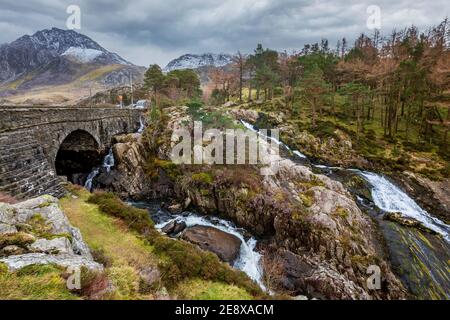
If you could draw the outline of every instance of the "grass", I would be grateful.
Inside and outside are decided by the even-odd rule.
[[[63,271],[57,267],[49,265],[35,266],[29,266],[17,272],[11,273],[7,272],[6,266],[0,264],[0,300],[76,300],[81,298],[67,289],[66,282],[61,275]]]
[[[90,195],[87,191],[77,191],[78,199],[67,197],[61,200],[61,205],[65,213],[73,225],[80,228],[84,239],[92,250],[102,252],[105,256],[111,260],[112,265],[117,267],[130,266],[138,268],[147,267],[154,264],[156,260],[152,253],[153,248],[136,234],[130,231],[129,228],[121,219],[112,217],[104,214],[97,205],[93,204],[87,203]]]
[[[97,193],[93,195],[81,188],[72,188],[72,192],[78,196],[75,200],[71,195],[61,200],[61,205],[72,224],[80,229],[86,242],[93,250],[94,258],[108,266],[104,272],[117,289],[107,298],[122,299],[143,299],[152,298],[155,291],[165,286],[173,296],[178,296],[179,285],[184,284],[181,288],[186,288],[188,281],[200,278],[215,284],[209,294],[215,292],[218,298],[223,294],[222,300],[229,296],[231,292],[242,293],[242,298],[253,296],[259,297],[263,296],[260,288],[243,273],[235,270],[226,264],[221,262],[216,255],[201,250],[195,246],[183,241],[171,239],[156,232],[150,219],[142,219],[142,211],[126,205],[113,195],[106,193]],[[161,279],[150,288],[143,285],[139,275],[140,271],[157,268],[161,271]],[[138,221],[131,219],[135,215]],[[221,283],[221,289],[217,286]]]
[[[199,279],[195,279],[180,283],[176,289],[178,296],[183,299],[194,300],[251,300],[254,298],[244,290],[236,286],[217,282],[207,281]]]

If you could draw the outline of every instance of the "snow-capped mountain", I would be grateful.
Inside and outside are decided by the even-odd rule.
[[[206,53],[201,55],[193,54],[185,54],[178,58],[171,61],[164,69],[165,72],[169,72],[174,70],[183,69],[196,69],[207,66],[220,67],[226,66],[232,62],[232,56],[228,54],[220,54]]]
[[[76,82],[79,88],[84,82],[99,83],[103,86],[109,86],[122,85],[129,81],[130,73],[136,82],[140,80],[145,69],[134,65],[114,53],[107,50],[90,38],[75,31],[53,28],[39,31],[30,36],[26,35],[10,43],[0,46],[0,95],[7,96],[22,93],[33,88],[68,84]]]

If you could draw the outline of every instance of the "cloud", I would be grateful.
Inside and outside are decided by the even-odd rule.
[[[9,42],[26,33],[31,34],[38,30],[51,27],[64,28],[67,17],[66,8],[71,4],[80,5],[82,13],[82,28],[80,32],[89,36],[108,49],[137,64],[146,65],[153,63],[164,65],[170,60],[184,53],[252,51],[258,42],[275,49],[286,50],[300,49],[306,43],[319,41],[326,37],[332,45],[340,38],[345,37],[352,41],[361,32],[371,33],[366,26],[368,15],[366,10],[369,5],[378,5],[381,10],[382,31],[387,34],[394,28],[400,29],[413,24],[422,29],[437,24],[450,13],[450,6],[447,0],[426,1],[398,0],[359,1],[338,0],[332,1],[312,0],[137,0],[32,0],[15,2],[0,0],[0,33],[0,43]]]

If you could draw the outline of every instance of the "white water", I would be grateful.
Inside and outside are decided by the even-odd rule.
[[[103,161],[102,167],[98,167],[94,168],[93,170],[88,176],[84,186],[87,190],[92,191],[93,185],[93,180],[97,177],[100,172],[100,168],[105,168],[106,172],[108,173],[110,172],[112,167],[115,165],[115,161],[112,148],[111,148],[108,153],[105,157]]]
[[[92,191],[92,188],[93,180],[99,173],[100,172],[100,168],[94,168],[93,170],[88,176],[84,186],[88,191]]]
[[[259,130],[255,129],[254,126],[247,122],[243,120],[241,120],[241,123],[249,130],[256,133],[266,139],[269,139],[279,145],[283,147],[294,154],[295,155],[303,159],[307,159],[307,157],[299,151],[297,150],[293,150],[288,146],[279,140],[273,137],[262,134]]]
[[[375,205],[382,210],[388,212],[400,212],[403,216],[412,218],[420,222],[428,228],[440,234],[450,243],[450,227],[443,222],[436,218],[431,216],[428,212],[422,209],[413,199],[384,177],[374,173],[368,172],[364,172],[360,174],[372,185],[372,195]]]
[[[157,229],[161,229],[166,225],[174,220],[179,222],[184,221],[188,227],[196,226],[196,225],[213,227],[220,230],[233,235],[240,239],[242,244],[241,245],[239,258],[234,262],[234,267],[244,272],[264,290],[266,290],[262,280],[262,276],[263,274],[261,264],[261,255],[255,250],[257,242],[253,237],[246,241],[242,234],[240,229],[235,226],[230,222],[214,217],[208,219],[204,217],[193,214],[191,214],[186,217],[182,216],[178,216],[174,219],[166,222],[161,223],[155,226]]]
[[[372,186],[371,192],[375,205],[380,209],[386,212],[398,212],[407,217],[413,218],[421,223],[428,228],[442,235],[447,242],[450,242],[450,226],[436,218],[431,216],[428,212],[424,210],[411,198],[399,188],[382,176],[371,172],[364,172],[354,169],[347,169],[347,170],[356,172],[365,178]],[[338,167],[330,167],[322,165],[313,165],[316,167],[321,169],[336,170],[343,169]],[[250,124],[241,120],[242,124],[248,129],[258,133],[258,131]],[[297,151],[293,151],[294,154],[302,158],[308,159],[306,156]],[[285,146],[282,142],[278,141],[279,144]]]
[[[143,132],[145,128],[145,123],[143,118],[142,117],[141,115],[140,120],[140,126],[137,132],[138,133],[140,134],[143,133]]]

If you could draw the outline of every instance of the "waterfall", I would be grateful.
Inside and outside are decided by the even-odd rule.
[[[138,133],[140,134],[143,133],[143,132],[145,128],[145,122],[142,116],[141,115],[139,120],[140,122],[140,126],[137,132]]]
[[[93,185],[93,179],[99,174],[100,170],[100,168],[94,168],[93,170],[88,176],[84,186],[88,191],[92,191]]]
[[[287,151],[291,152],[298,157],[302,159],[307,159],[307,157],[299,151],[297,150],[293,150],[288,146],[279,140],[273,137],[269,137],[259,132],[259,130],[255,129],[254,126],[247,122],[243,120],[241,120],[241,123],[249,130],[256,133],[266,139],[269,139],[279,145],[286,149]]]
[[[415,201],[399,188],[382,176],[372,172],[364,172],[354,169],[347,169],[347,170],[356,172],[368,181],[372,186],[371,191],[375,206],[385,212],[398,212],[407,217],[410,217],[415,219],[428,228],[442,235],[447,242],[450,242],[450,226],[436,218],[432,217],[429,213],[421,208]],[[342,168],[336,167],[330,167],[322,165],[314,165],[315,167],[326,170],[330,172],[334,170],[342,170]],[[258,131],[250,124],[242,120],[241,123],[248,129],[258,133]],[[291,151],[298,157],[307,159],[307,157],[298,151]],[[280,141],[276,142],[290,150],[292,150]]]
[[[108,174],[110,172],[112,167],[115,165],[115,161],[114,157],[113,150],[111,147],[108,154],[104,159],[103,163],[103,167],[107,170],[106,171]]]
[[[428,228],[442,235],[446,241],[450,242],[450,226],[436,218],[431,216],[428,212],[422,209],[413,199],[384,177],[374,173],[368,172],[363,172],[359,174],[366,179],[372,186],[372,195],[375,205],[382,210],[386,212],[397,212],[402,214],[403,216],[412,218],[418,221]]]
[[[95,167],[92,171],[88,176],[84,186],[87,190],[92,191],[93,187],[93,180],[99,175],[101,168],[104,168],[108,174],[110,172],[112,167],[115,165],[115,161],[114,157],[113,150],[111,147],[107,155],[105,156],[101,167]]]
[[[234,263],[234,267],[244,272],[264,290],[266,290],[262,280],[263,274],[261,264],[261,255],[255,250],[257,243],[256,239],[252,238],[246,241],[242,233],[243,230],[236,227],[235,225],[228,221],[214,217],[208,218],[191,213],[189,216],[178,216],[174,219],[159,224],[155,226],[157,229],[161,229],[167,224],[174,220],[179,222],[184,221],[188,227],[197,226],[195,225],[212,227],[235,236],[241,240],[241,245],[239,258]]]

